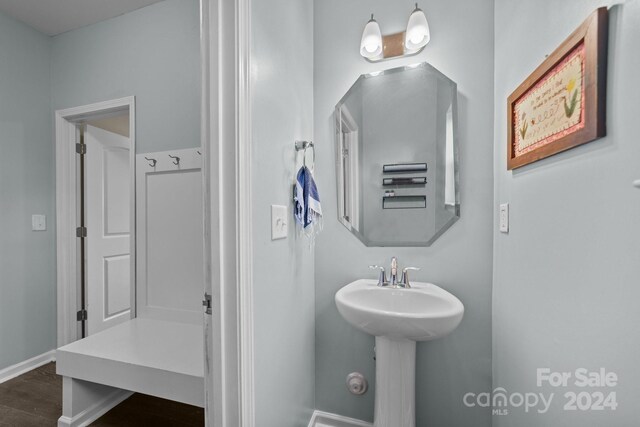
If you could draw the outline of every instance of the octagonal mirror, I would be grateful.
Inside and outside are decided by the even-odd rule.
[[[455,83],[428,63],[421,63],[360,76],[335,107],[336,162],[338,205],[338,215],[340,222],[367,246],[429,246],[459,218],[460,209],[458,175],[457,130],[457,88]]]

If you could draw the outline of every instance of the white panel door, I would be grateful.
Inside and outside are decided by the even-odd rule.
[[[131,308],[130,217],[131,170],[130,159],[130,139],[92,126],[86,126],[85,143],[87,147],[85,176],[86,188],[87,262],[87,331],[90,335],[130,319]]]

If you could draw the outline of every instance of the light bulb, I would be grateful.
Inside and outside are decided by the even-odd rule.
[[[415,45],[419,44],[424,38],[425,37],[424,34],[413,33],[410,39],[411,43],[412,43]]]
[[[363,31],[361,42],[360,54],[366,58],[374,58],[378,56],[382,53],[382,37],[379,25],[372,15],[371,18],[366,25]]]
[[[417,50],[425,46],[430,40],[430,32],[428,23],[425,15],[423,11],[419,9],[417,3],[415,9],[410,15],[405,36],[405,47],[409,50]]]

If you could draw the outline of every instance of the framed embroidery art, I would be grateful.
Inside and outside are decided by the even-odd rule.
[[[605,124],[608,14],[605,7],[598,9],[577,29],[509,96],[507,109],[508,121],[507,168],[511,170],[594,140],[606,134]]]

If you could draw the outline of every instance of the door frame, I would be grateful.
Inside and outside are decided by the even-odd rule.
[[[336,127],[337,131],[336,140],[338,144],[336,151],[336,163],[340,169],[337,175],[337,183],[338,189],[344,189],[344,177],[346,173],[343,163],[345,144],[344,138],[349,138],[349,182],[350,186],[349,190],[351,195],[349,206],[345,206],[345,199],[339,195],[345,190],[338,191],[338,203],[339,221],[350,230],[354,229],[359,231],[360,215],[360,205],[354,201],[359,200],[360,186],[359,178],[360,174],[358,159],[359,153],[359,130],[358,125],[346,105],[342,105],[339,109],[336,109]],[[349,212],[349,219],[347,220],[344,215],[345,210]]]
[[[78,216],[78,180],[76,164],[77,156],[75,145],[77,141],[77,122],[90,117],[129,110],[129,131],[131,144],[130,155],[131,179],[131,204],[130,215],[132,228],[130,233],[131,245],[131,318],[135,317],[135,155],[135,96],[121,98],[67,109],[56,110],[55,115],[56,205],[57,324],[57,347],[65,345],[78,339],[78,323],[76,319],[79,280],[78,245],[75,228],[79,225]]]
[[[202,105],[202,130],[204,198],[205,291],[212,295],[212,316],[205,316],[205,345],[207,356],[205,363],[205,402],[207,427],[239,426],[250,427],[255,426],[253,292],[252,263],[252,202],[251,147],[250,0],[200,0],[201,10]]]

